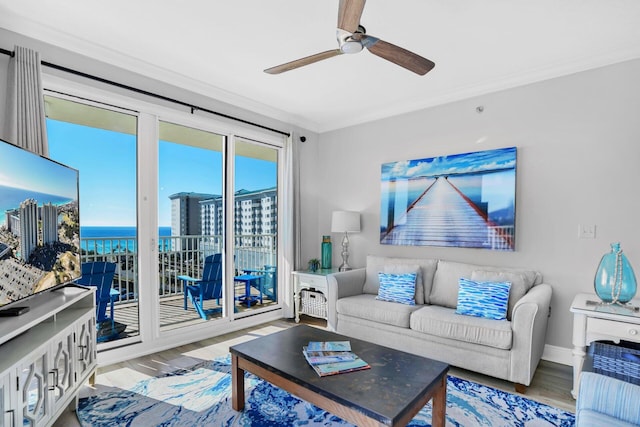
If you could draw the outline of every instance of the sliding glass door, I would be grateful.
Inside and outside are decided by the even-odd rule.
[[[224,244],[223,150],[226,138],[221,135],[177,124],[161,121],[159,125],[158,164],[158,237],[159,321],[161,330],[168,330],[222,317],[224,313]]]
[[[238,309],[243,312],[276,306],[278,302],[278,161],[279,148],[262,143],[241,139],[234,139],[234,162],[233,231],[234,235],[233,250],[235,257],[235,280],[234,293]]]
[[[119,109],[119,98],[90,101],[88,93],[78,98],[52,91],[45,97],[50,154],[51,158],[80,170],[80,214],[82,262],[106,261],[117,265],[111,288],[113,311],[110,302],[106,312],[114,319],[114,327],[100,326],[98,335],[102,337],[98,350],[119,359],[127,353],[125,345],[133,344],[144,351],[163,346],[194,341],[198,335],[211,336],[226,329],[235,319],[249,324],[277,316],[287,298],[282,294],[279,244],[282,240],[279,235],[283,148],[282,139],[258,132],[245,132],[252,137],[238,137],[234,127],[204,118],[143,104],[138,112],[136,101],[129,100]]]
[[[126,338],[136,340],[140,333],[139,318],[137,199],[137,115],[97,104],[90,104],[60,97],[45,96],[45,106],[50,158],[79,170],[80,204],[80,241],[82,262],[108,262],[116,264],[116,271],[111,288],[111,301],[98,301],[97,304],[106,304],[105,319],[98,319],[98,340],[102,347]]]

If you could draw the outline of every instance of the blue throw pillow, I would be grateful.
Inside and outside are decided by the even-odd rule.
[[[415,305],[415,286],[417,273],[392,274],[379,272],[378,275],[380,284],[377,299],[380,300],[394,302],[411,305]]]
[[[502,320],[506,319],[509,295],[511,284],[510,282],[475,282],[464,278],[460,278],[456,313],[461,314],[498,320]]]

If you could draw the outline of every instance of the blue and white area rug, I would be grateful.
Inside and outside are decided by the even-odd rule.
[[[343,420],[300,399],[250,374],[245,380],[246,400],[243,412],[236,412],[231,407],[231,370],[230,357],[202,363],[187,369],[141,381],[129,390],[117,389],[100,393],[80,400],[77,413],[83,427],[132,426],[146,427],[155,426],[310,426],[352,426]],[[455,377],[449,376],[447,387],[447,426],[531,427],[574,426],[574,415],[556,408],[535,402],[526,398]],[[411,422],[408,426],[431,426],[431,405],[427,404]]]

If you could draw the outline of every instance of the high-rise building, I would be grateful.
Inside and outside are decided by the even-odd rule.
[[[197,249],[199,244],[204,244],[199,249],[207,254],[219,252],[222,246],[221,238],[224,234],[224,205],[222,196],[196,193],[178,193],[171,196],[172,204],[172,236],[205,236],[201,239],[180,239],[175,245],[174,250],[185,252]],[[253,191],[239,190],[234,195],[234,229],[236,236],[235,247],[252,248],[258,247],[275,249],[276,245],[277,225],[277,192],[276,187]]]
[[[169,196],[171,203],[171,236],[198,236],[202,235],[202,224],[200,216],[200,201],[215,198],[220,196],[209,194],[187,192],[181,192]],[[197,249],[197,239],[189,238],[176,240],[174,249],[178,251],[192,250]]]
[[[274,247],[277,230],[277,192],[275,187],[253,191],[245,190],[239,190],[234,195],[234,229],[236,236],[236,246],[251,247]],[[201,201],[201,212],[200,217],[202,234],[206,236],[215,236],[223,234],[224,205],[221,196]]]
[[[13,233],[16,236],[20,237],[20,228],[19,209],[15,209],[11,210],[6,210],[6,226],[8,231]]]
[[[59,240],[58,231],[58,208],[49,202],[48,204],[44,204],[41,208],[42,240],[43,245],[56,242]]]
[[[38,211],[37,202],[32,199],[27,199],[21,203],[19,208],[20,230],[20,255],[22,260],[28,261],[31,254],[37,246],[38,240]]]

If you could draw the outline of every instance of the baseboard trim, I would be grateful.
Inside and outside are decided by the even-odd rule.
[[[549,361],[565,365],[572,366],[572,349],[556,346],[546,344],[544,348],[542,356],[543,360]]]

